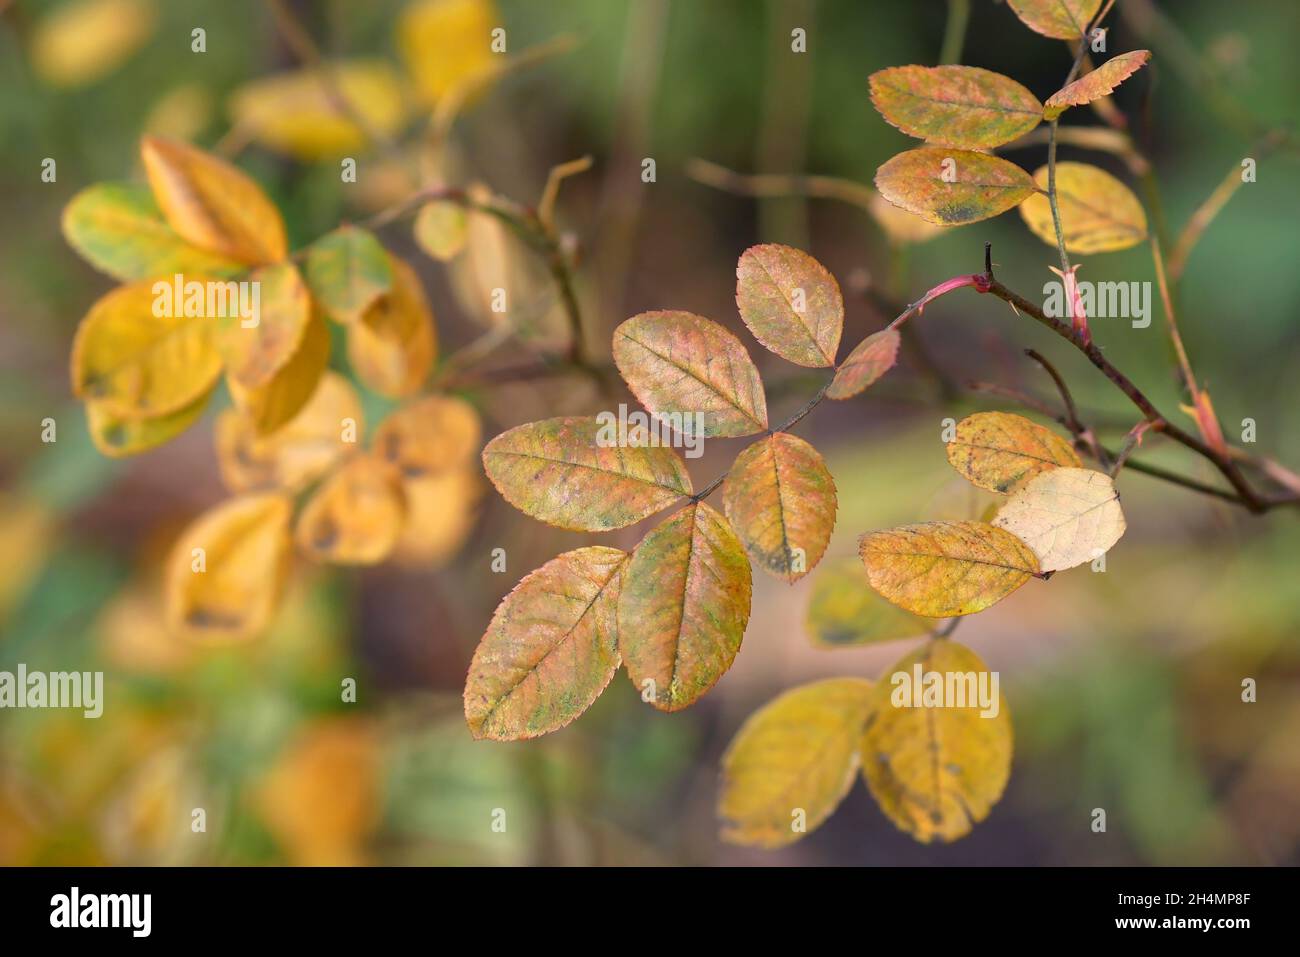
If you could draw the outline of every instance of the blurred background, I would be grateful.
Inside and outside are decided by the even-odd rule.
[[[424,553],[362,571],[297,564],[284,606],[267,635],[237,647],[203,648],[177,641],[162,624],[159,561],[184,523],[225,496],[208,415],[176,441],[130,460],[108,460],[92,447],[66,371],[75,324],[111,285],[64,244],[59,215],[75,192],[97,181],[139,179],[138,137],[154,131],[219,151],[255,177],[282,208],[294,247],[409,195],[429,173],[418,151],[440,59],[464,54],[414,34],[408,2],[292,2],[287,5],[327,57],[384,63],[401,90],[394,151],[357,147],[358,183],[342,186],[332,144],[266,144],[239,108],[253,82],[302,64],[263,3],[129,0],[0,1],[0,669],[104,670],[107,706],[98,721],[60,710],[0,711],[0,864],[1300,864],[1300,540],[1294,508],[1260,516],[1128,470],[1119,481],[1130,528],[1101,575],[1083,567],[1028,586],[955,632],[1001,674],[1017,737],[1010,784],[988,819],[954,845],[921,846],[886,821],[859,780],[830,821],[780,852],[731,847],[717,840],[718,759],[745,717],[784,690],[821,676],[878,676],[915,642],[817,648],[805,621],[818,576],[853,556],[862,531],[957,514],[969,504],[945,458],[940,424],[982,408],[1025,409],[955,387],[980,379],[1056,401],[1050,382],[1020,351],[1032,345],[1058,364],[1086,416],[1114,446],[1135,420],[1127,402],[1070,347],[993,299],[960,290],[928,308],[894,373],[852,402],[823,404],[799,429],[824,452],[840,492],[836,531],[824,564],[793,588],[756,574],[751,621],[735,665],[697,706],[669,716],[645,706],[622,671],[592,709],[568,728],[530,743],[473,742],[460,707],[467,664],[496,604],[523,575],[562,551],[597,542],[630,549],[653,522],[604,537],[557,531],[515,512],[487,486],[446,499],[443,538]],[[590,153],[593,170],[564,182],[557,219],[581,250],[578,283],[591,353],[608,363],[612,327],[638,311],[673,307],[711,317],[740,334],[763,372],[778,422],[821,384],[757,346],[735,315],[735,261],[749,244],[778,241],[810,250],[838,277],[846,299],[845,351],[926,289],[957,273],[980,271],[986,240],[1005,284],[1036,300],[1056,255],[1011,214],[907,244],[857,203],[716,189],[698,158],[741,173],[829,175],[869,187],[877,165],[912,144],[870,107],[867,75],[890,64],[934,64],[958,42],[961,62],[1008,73],[1045,99],[1071,67],[1067,45],[1030,33],[1001,2],[972,0],[963,34],[944,0],[556,0],[495,0],[461,16],[505,26],[510,55],[526,58],[460,110],[437,175],[534,204],[552,166]],[[1263,135],[1300,117],[1299,6],[1288,1],[1118,0],[1108,50],[1153,49],[1154,63],[1115,96],[1156,170],[1172,235],[1243,157],[1258,156],[1258,181],[1238,189],[1191,255],[1180,290],[1182,335],[1232,443],[1253,418],[1259,454],[1300,465],[1300,270],[1296,269],[1300,171],[1294,151],[1255,152]],[[451,269],[416,251],[408,219],[382,229],[384,243],[417,267],[434,307],[444,356],[483,332],[473,276],[501,275],[538,317],[500,357],[551,347],[554,300],[541,265],[507,241],[481,240]],[[543,415],[590,414],[631,399],[572,376],[469,390],[490,435]],[[1107,355],[1171,415],[1183,399],[1158,304],[1149,329],[1098,319],[1092,331]],[[1150,252],[1144,247],[1083,259],[1082,279],[1153,281]],[[1137,456],[1215,483],[1204,463],[1150,438]],[[697,488],[726,468],[741,444],[715,439],[690,466]],[[1062,146],[1060,158],[1096,163],[1137,186],[1116,156]],[[1041,144],[1006,154],[1032,171],[1046,160]],[[339,701],[344,677],[357,678],[357,704]],[[1101,125],[1095,113],[1077,108],[1066,124]],[[1256,679],[1258,702],[1241,702],[1242,679]],[[58,421],[57,443],[41,443],[44,418]],[[1108,832],[1092,833],[1092,809],[1106,809]],[[792,29],[806,29],[807,53],[791,52]],[[195,807],[207,811],[206,833],[189,828]],[[44,158],[57,159],[57,181],[41,181]],[[389,406],[367,394],[368,423]],[[191,51],[196,27],[206,30],[206,53]],[[490,568],[495,548],[506,549],[506,572]],[[643,159],[655,159],[655,182],[642,182]],[[496,808],[508,813],[505,833],[491,829]]]

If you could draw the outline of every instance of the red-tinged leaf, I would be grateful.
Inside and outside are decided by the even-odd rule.
[[[724,505],[727,518],[754,563],[767,572],[792,584],[804,576],[821,560],[833,530],[837,505],[835,483],[820,454],[808,442],[787,433],[775,433],[748,446],[736,459],[729,472],[724,489]]]
[[[632,392],[649,411],[669,422],[684,435],[739,437],[765,430],[768,424],[765,396],[759,374],[742,343],[718,323],[686,312],[647,312],[623,322],[613,333],[614,360]]]
[[[683,461],[673,449],[660,446],[620,446],[616,426],[604,424],[594,417],[554,418],[521,425],[498,436],[485,447],[482,457],[486,473],[503,497],[521,511],[544,522],[574,530],[601,531],[629,526],[691,494],[691,482]]]
[[[594,546],[564,553],[525,577],[500,603],[474,655],[464,689],[464,708],[468,726],[475,737],[509,741],[534,737],[562,728],[584,712],[606,687],[620,664],[616,616],[621,573],[628,556],[618,549]]]
[[[844,307],[838,284],[828,271],[815,259],[802,251],[786,246],[771,244],[750,247],[738,261],[736,299],[742,319],[758,341],[771,351],[793,363],[813,368],[833,366],[842,332]]]
[[[724,518],[705,503],[693,503],[670,517],[649,533],[636,548],[624,574],[618,610],[619,643],[628,673],[644,699],[662,711],[675,711],[688,706],[709,690],[730,666],[740,646],[750,612],[751,572],[743,548]]]
[[[827,398],[841,400],[850,398],[865,390],[895,365],[900,344],[900,334],[895,329],[885,329],[871,335],[862,341],[839,366],[826,394]]]
[[[912,65],[888,68],[874,73],[870,79],[871,98],[875,107],[887,121],[905,133],[933,142],[968,149],[992,148],[1014,140],[1035,128],[1043,118],[1042,106],[1034,95],[1021,84],[1001,74],[975,67],[952,65],[929,67]]]
[[[1036,32],[1046,36],[1059,39],[1076,40],[1082,36],[1088,24],[1099,10],[1102,0],[1008,0],[1008,4],[1025,25]]]
[[[937,225],[960,225],[993,217],[1019,204],[1034,194],[1037,187],[1028,173],[1010,162],[988,154],[936,147],[926,147],[897,154],[878,169],[875,180],[878,190],[888,201]]]
[[[1083,105],[1107,96],[1121,83],[1147,63],[1152,55],[1149,50],[1138,50],[1115,56],[1082,78],[1068,85],[1050,97],[1044,104],[1043,117],[1048,120],[1054,119],[1071,106]]]

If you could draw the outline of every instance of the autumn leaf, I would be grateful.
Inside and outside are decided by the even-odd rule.
[[[69,88],[87,86],[110,74],[146,43],[157,27],[157,6],[149,0],[76,0],[60,5],[37,21],[31,35],[30,50],[32,69],[41,80],[52,87]]]
[[[1026,543],[1036,554],[1041,571],[1048,572],[1066,569],[1094,560],[1106,552],[1124,533],[1126,524],[1113,481],[1104,473],[1082,468],[1058,468],[1040,474],[1019,488],[1000,509],[992,524],[1010,532]]]
[[[937,226],[889,202],[877,192],[873,191],[868,206],[871,216],[893,245],[903,245],[924,243],[941,235],[946,227]]]
[[[234,493],[277,488],[296,490],[323,476],[361,439],[363,418],[361,405],[355,389],[347,379],[337,373],[327,370],[306,404],[288,422],[268,435],[260,435],[253,421],[236,409],[226,409],[216,419],[215,440],[218,463],[225,483]]]
[[[988,154],[936,147],[925,147],[901,153],[890,159],[877,170],[875,183],[881,195],[890,202],[936,225],[949,226],[975,222],[997,216],[1035,194],[1035,183],[1025,171],[1010,162]]]
[[[594,546],[564,553],[526,576],[500,603],[472,659],[464,692],[465,718],[474,737],[507,740],[535,737],[562,728],[584,712],[606,687],[620,664],[616,614],[622,572],[628,555],[618,549]]]
[[[233,641],[250,638],[266,628],[277,606],[291,561],[291,545],[288,533],[291,510],[290,501],[277,493],[232,498],[202,514],[180,534],[167,561],[165,573],[166,613],[169,627],[177,633],[202,640]]]
[[[922,523],[869,533],[860,539],[860,555],[866,567],[871,586],[884,597],[913,614],[935,618],[972,614],[995,604],[1039,572],[1038,561],[1029,547],[1013,534],[980,521]]]
[[[434,317],[419,279],[414,270],[402,260],[390,257],[394,278],[392,291],[378,300],[359,320],[347,325],[347,353],[352,369],[366,386],[390,398],[402,398],[418,392],[431,371],[437,355],[437,338]]]
[[[923,635],[934,625],[930,620],[916,616],[887,601],[869,587],[862,563],[856,559],[843,559],[820,570],[815,578],[806,618],[806,626],[813,644],[825,649],[878,643]]]
[[[188,144],[147,136],[141,140],[141,155],[153,194],[169,225],[185,240],[202,249],[252,265],[277,262],[285,258],[288,250],[284,224],[279,212],[254,181],[232,165]]]
[[[305,268],[307,280],[313,294],[331,318],[344,323],[355,322],[383,296],[393,290],[394,270],[387,252],[371,232],[345,224],[309,246]]]
[[[1149,50],[1137,50],[1115,56],[1081,78],[1069,84],[1047,99],[1044,104],[1044,118],[1050,121],[1058,116],[1071,106],[1084,105],[1109,95],[1117,86],[1147,63],[1152,55]]]
[[[838,367],[826,394],[827,398],[841,400],[851,398],[859,394],[876,381],[895,365],[900,344],[900,335],[895,329],[884,329],[865,338]]]
[[[833,678],[796,687],[767,704],[747,719],[723,756],[721,789],[718,804],[722,840],[737,844],[774,848],[793,843],[825,822],[849,791],[858,768],[862,729],[872,705],[871,682],[856,678]]]
[[[378,427],[374,441],[374,452],[395,467],[404,478],[427,476],[458,468],[468,463],[479,449],[481,438],[481,423],[477,412],[469,402],[453,396],[431,395],[408,404],[389,415]]]
[[[742,319],[758,341],[771,351],[793,363],[809,367],[833,367],[842,331],[844,309],[841,293],[833,276],[816,260],[802,251],[786,246],[771,244],[748,248],[738,262],[736,299]]]
[[[469,82],[492,66],[491,31],[502,23],[489,0],[418,0],[406,6],[397,23],[397,46],[421,99],[428,105],[433,105],[460,85]]]
[[[539,520],[571,530],[604,531],[633,524],[691,494],[693,487],[683,462],[675,451],[665,446],[618,446],[616,437],[604,434],[610,429],[594,417],[552,418],[519,426],[495,437],[481,453],[485,471],[501,495],[517,509]]]
[[[467,244],[469,223],[465,211],[460,204],[447,200],[438,200],[424,204],[417,214],[413,227],[413,235],[418,246],[429,256],[445,263],[458,256]]]
[[[187,243],[167,224],[146,186],[121,183],[101,183],[86,188],[73,197],[64,211],[62,222],[63,234],[70,245],[97,269],[123,282],[163,277],[170,279],[176,273],[227,279],[247,269],[244,264],[200,249]]]
[[[1147,220],[1141,203],[1128,187],[1109,173],[1088,164],[1073,162],[1058,162],[1056,168],[1056,185],[1062,232],[1067,250],[1084,255],[1128,249],[1147,238]],[[1022,218],[1033,233],[1049,245],[1056,246],[1056,233],[1048,198],[1044,195],[1032,195],[1020,207]],[[1047,190],[1049,168],[1045,165],[1035,172],[1035,180],[1040,188]]]
[[[644,698],[661,711],[675,711],[687,707],[709,690],[730,666],[740,646],[750,612],[751,572],[742,547],[724,518],[703,502],[688,505],[657,526],[637,546],[625,571],[618,609],[619,642],[627,672]]]
[[[936,143],[966,149],[992,148],[1014,140],[1035,128],[1043,118],[1043,108],[1035,96],[1021,84],[1003,75],[976,67],[953,65],[930,67],[912,65],[887,68],[870,75],[871,98],[875,107],[888,122],[905,133]]]
[[[396,70],[385,60],[351,60],[262,77],[241,86],[230,95],[229,112],[235,125],[269,148],[309,162],[353,154],[366,148],[370,131],[390,137],[400,130],[406,114],[400,80]],[[335,97],[348,103],[350,110],[343,113]],[[364,128],[356,122],[357,115],[364,119]]]
[[[185,431],[201,417],[211,397],[210,391],[201,396],[190,405],[177,411],[154,417],[133,418],[118,415],[110,405],[92,400],[86,403],[86,414],[89,433],[96,448],[107,457],[120,458],[138,454],[168,442]]]
[[[1009,778],[1013,746],[1012,725],[1005,698],[1000,692],[985,710],[977,694],[983,678],[987,692],[995,690],[989,670],[974,652],[948,639],[936,639],[905,656],[874,685],[871,694],[871,714],[861,740],[861,760],[865,782],[884,813],[900,829],[924,844],[936,839],[949,843],[969,833],[973,826],[986,818],[1001,796]],[[949,684],[964,697],[950,701],[944,693],[928,705],[924,692],[926,675],[935,675],[946,693]],[[913,689],[918,666],[923,680],[921,689]],[[917,705],[909,690],[918,695],[922,703]]]
[[[406,507],[401,485],[389,465],[370,455],[359,455],[348,460],[323,482],[304,505],[296,523],[295,536],[299,549],[317,561],[347,565],[370,565],[383,561],[395,547],[401,535]]]
[[[244,389],[253,390],[266,386],[281,369],[288,365],[303,344],[312,316],[312,302],[306,286],[296,267],[288,262],[256,269],[248,279],[259,287],[259,307],[256,325],[245,326],[243,318],[231,310],[214,320],[218,326],[216,344],[223,358],[227,376]]]
[[[186,409],[211,390],[221,372],[221,358],[215,344],[216,322],[205,317],[155,316],[153,284],[147,281],[117,287],[95,303],[79,326],[74,339],[71,358],[72,388],[76,395],[121,418],[156,418]]]
[[[957,423],[954,437],[947,445],[947,457],[953,468],[975,485],[986,490],[1004,493],[1013,491],[1041,473],[1059,467],[1079,467],[1083,464],[1069,442],[1055,433],[1021,416],[999,412],[974,413]]]
[[[728,473],[724,489],[725,515],[754,563],[772,575],[791,583],[803,577],[821,560],[833,530],[837,505],[835,484],[820,454],[807,442],[795,436],[779,432],[750,444],[736,459]]]
[[[1088,24],[1097,13],[1103,0],[1008,0],[1008,4],[1023,23],[1036,32],[1049,37],[1068,40],[1080,40]]]
[[[302,341],[287,363],[278,369],[264,385],[250,389],[233,377],[227,377],[227,385],[234,403],[253,424],[259,435],[269,435],[295,418],[312,397],[328,364],[330,345],[329,329],[319,313],[313,312],[303,333]]]
[[[711,320],[685,312],[647,312],[626,320],[613,331],[613,355],[620,373],[642,405],[684,435],[736,437],[750,435],[768,428],[766,401],[760,376],[742,343],[726,329]]]
[[[457,554],[472,531],[477,518],[484,487],[479,470],[476,464],[404,480],[402,486],[407,508],[402,532],[389,559],[406,566],[426,569],[441,567]]]

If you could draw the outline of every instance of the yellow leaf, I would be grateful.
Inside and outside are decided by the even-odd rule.
[[[749,616],[751,595],[751,571],[742,546],[723,517],[705,503],[693,503],[671,516],[646,535],[634,551],[624,575],[618,613],[619,644],[628,673],[644,699],[661,711],[675,711],[689,706],[710,689],[729,668],[739,648]]]
[[[492,66],[491,31],[502,24],[493,4],[485,0],[417,0],[406,7],[397,23],[397,46],[420,97],[429,105],[435,105],[444,95]]]
[[[400,483],[388,465],[369,455],[361,455],[347,461],[320,486],[303,507],[297,521],[295,535],[300,549],[315,560],[337,564],[366,565],[381,562],[392,552],[401,535],[405,517],[406,503]]]
[[[182,83],[163,94],[155,101],[143,123],[143,132],[158,137],[176,140],[189,141],[196,139],[211,125],[215,113],[213,96],[208,88],[198,83]]]
[[[118,458],[139,454],[169,441],[185,431],[202,416],[211,396],[211,389],[190,405],[178,411],[147,418],[131,418],[118,415],[109,404],[92,400],[87,402],[86,410],[88,429],[93,443],[100,452],[109,457]]]
[[[613,333],[613,353],[617,368],[633,393],[650,412],[673,425],[675,431],[688,436],[746,436],[766,429],[768,424],[765,394],[759,374],[741,341],[716,322],[685,312],[664,311],[643,313],[621,323]]]
[[[177,633],[202,640],[235,641],[250,638],[266,628],[278,604],[291,561],[291,544],[288,533],[291,507],[287,498],[276,493],[232,498],[202,514],[181,533],[169,555],[165,570],[165,595],[168,626]]]
[[[994,682],[996,676],[972,651],[948,639],[936,639],[904,657],[873,686],[872,712],[862,739],[861,762],[866,784],[885,814],[900,829],[925,844],[937,838],[949,843],[969,833],[973,825],[985,819],[1003,792],[1009,777],[1013,746],[1012,724],[1006,702]]]
[[[792,583],[803,577],[821,560],[833,530],[837,505],[835,483],[820,454],[808,442],[787,433],[776,433],[753,443],[739,454],[728,473],[724,488],[725,515],[754,563],[771,575]]]
[[[156,30],[157,12],[155,4],[146,0],[76,0],[60,6],[37,22],[31,38],[31,61],[34,72],[47,84],[57,87],[77,87],[91,84],[115,70],[142,46]]]
[[[1082,463],[1069,442],[1055,433],[1021,416],[999,412],[986,412],[968,416],[957,424],[954,437],[947,445],[947,457],[952,467],[976,486],[992,491],[1005,493],[1013,491],[1043,472],[1060,467],[1080,467]]]
[[[154,196],[168,223],[181,237],[198,247],[252,265],[273,263],[284,259],[288,251],[284,224],[278,210],[253,180],[225,161],[185,143],[148,136],[141,141],[141,155]]]
[[[431,395],[408,404],[389,415],[377,428],[373,446],[375,453],[397,468],[403,477],[407,479],[433,475],[460,468],[471,461],[480,448],[481,436],[481,423],[477,412],[469,402],[453,396]]]
[[[259,434],[253,422],[237,409],[227,409],[216,419],[215,438],[218,462],[226,485],[235,493],[276,488],[296,490],[324,475],[351,449],[356,448],[362,437],[362,408],[355,389],[345,377],[327,369],[307,404],[282,427],[265,436]]]
[[[352,60],[258,78],[232,92],[228,111],[235,125],[248,130],[257,141],[269,148],[309,162],[348,155],[365,149],[369,130],[388,137],[398,133],[407,115],[397,71],[384,60]],[[351,109],[346,113],[329,93],[330,83]],[[361,116],[367,128],[359,127],[353,116]]]
[[[453,470],[404,481],[403,486],[407,507],[403,530],[391,556],[392,560],[409,567],[434,568],[443,566],[460,551],[476,522],[484,487],[477,467],[463,466]]]
[[[786,692],[749,717],[730,744],[722,760],[722,779],[718,807],[723,841],[774,849],[795,842],[828,818],[851,788],[858,767],[862,730],[872,704],[870,681],[854,678],[833,678],[804,685]]]
[[[1039,475],[1019,488],[1000,509],[992,524],[1010,532],[1029,545],[1038,558],[1040,569],[1045,572],[1067,569],[1096,559],[1105,553],[1124,533],[1126,524],[1113,481],[1104,473],[1082,468],[1058,468]]]
[[[935,618],[972,614],[995,604],[1040,571],[1034,553],[1018,537],[982,521],[920,523],[865,534],[860,541],[860,555],[867,569],[871,586],[888,600],[917,615]]]
[[[919,216],[891,203],[877,192],[873,192],[869,204],[869,211],[877,224],[891,241],[897,244],[919,244],[933,239],[942,234],[947,227],[934,225]]]
[[[819,571],[815,577],[806,619],[807,628],[814,645],[825,648],[834,648],[877,643],[924,635],[932,626],[932,622],[914,615],[885,600],[869,586],[862,563],[855,559],[845,559]]]
[[[1102,0],[1008,0],[1009,5],[1022,22],[1032,30],[1048,37],[1069,40],[1080,40],[1087,26],[1100,7]]]
[[[47,555],[56,543],[58,534],[56,516],[51,509],[34,497],[20,496],[10,491],[0,491],[0,623],[4,623],[12,611],[43,569]]]
[[[1125,184],[1100,168],[1078,162],[1058,162],[1056,168],[1056,185],[1063,238],[1068,251],[1086,255],[1127,249],[1145,240],[1147,236],[1147,220],[1141,203]],[[1047,195],[1035,194],[1020,205],[1021,215],[1029,229],[1047,244],[1056,246],[1056,232]],[[1045,164],[1034,175],[1037,186],[1046,191],[1048,183],[1048,168]]]
[[[425,253],[435,259],[445,262],[455,258],[466,246],[468,239],[468,220],[465,212],[459,203],[444,200],[430,202],[422,206],[415,220],[413,230],[415,241]]]
[[[330,349],[330,335],[325,320],[315,312],[308,321],[301,343],[288,361],[261,387],[250,389],[228,376],[227,384],[235,404],[253,424],[260,435],[268,435],[292,420],[311,399],[327,366]]]
[[[72,386],[75,394],[122,418],[155,418],[186,409],[210,390],[220,374],[221,360],[215,341],[216,321],[203,316],[156,316],[154,287],[148,281],[117,287],[95,303],[78,328],[72,348]]]
[[[417,275],[411,266],[392,256],[393,288],[389,294],[380,298],[358,321],[347,324],[347,354],[353,370],[366,386],[388,397],[399,398],[418,392],[432,368],[437,355],[437,343],[434,318]]]
[[[901,340],[897,330],[887,328],[869,336],[860,343],[838,367],[835,375],[826,392],[828,398],[842,400],[856,396],[876,381],[895,365]]]
[[[466,722],[475,738],[514,740],[535,737],[562,728],[584,712],[606,687],[620,664],[616,612],[626,553],[614,548],[592,546],[564,553],[525,577],[500,603],[472,658],[464,692]]]
[[[840,290],[833,276],[815,259],[802,251],[786,246],[769,244],[751,247],[743,253],[738,263],[736,300],[742,319],[758,341],[771,351],[793,363],[809,367],[833,367],[842,332],[844,309]]]
[[[381,807],[379,742],[374,729],[363,719],[346,717],[317,718],[299,732],[252,788],[251,801],[262,821],[296,866],[345,866],[365,863],[364,840],[379,821]]]
[[[256,284],[259,306],[255,325],[244,325],[255,321],[229,313],[217,319],[219,331],[215,342],[223,357],[227,376],[245,390],[254,390],[267,385],[292,359],[302,345],[312,316],[312,302],[306,286],[296,267],[289,262],[256,269],[249,277],[249,281]]]
[[[594,417],[553,418],[518,426],[494,438],[482,451],[485,472],[503,497],[518,509],[539,520],[567,529],[601,531],[624,527],[636,523],[692,493],[691,479],[680,457],[671,448],[653,445],[619,445],[616,435],[605,435],[607,428]]]

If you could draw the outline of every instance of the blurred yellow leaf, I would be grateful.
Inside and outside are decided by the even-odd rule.
[[[327,64],[328,80],[317,67],[258,78],[234,90],[229,101],[229,112],[234,124],[250,131],[253,138],[267,147],[309,162],[351,154],[367,147],[367,130],[389,137],[398,132],[407,115],[398,72],[385,60],[354,60]],[[337,93],[352,109],[345,113],[328,91],[327,83],[332,83]],[[362,129],[352,117],[360,115],[368,129]]]
[[[434,318],[418,276],[408,264],[393,256],[393,288],[389,294],[380,298],[358,321],[347,325],[347,354],[354,372],[366,386],[388,397],[399,398],[418,392],[432,368],[437,355],[437,339]]]
[[[957,423],[954,438],[947,443],[946,454],[952,467],[977,487],[1004,493],[1013,491],[1041,473],[1060,467],[1079,467],[1082,463],[1069,442],[1052,431],[1021,416],[1002,412],[987,412],[970,415]]]
[[[147,281],[118,287],[96,302],[78,327],[72,350],[72,384],[74,393],[87,401],[94,401],[119,417],[154,418],[183,410],[210,391],[221,371],[221,358],[215,344],[216,321],[203,316],[155,316],[153,284]]]
[[[929,241],[942,234],[947,227],[932,224],[919,216],[891,203],[875,191],[871,197],[869,204],[870,214],[889,239],[895,243],[904,244],[917,244]]]
[[[1104,473],[1082,468],[1058,468],[1039,475],[1018,489],[999,510],[993,524],[1010,532],[1029,545],[1037,556],[1041,572],[1067,569],[1094,560],[1104,554],[1124,533],[1126,524],[1113,481]]]
[[[187,241],[203,249],[252,265],[277,262],[285,258],[288,250],[284,224],[278,210],[254,181],[229,163],[188,144],[146,135],[141,142],[141,155],[154,196],[169,225]]]
[[[331,345],[329,330],[325,321],[319,313],[313,312],[304,331],[302,341],[290,359],[261,387],[250,389],[228,376],[227,384],[235,404],[249,420],[260,435],[267,435],[276,431],[294,418],[311,399],[326,369]]]
[[[627,554],[615,548],[593,546],[566,552],[524,577],[499,605],[472,658],[464,692],[466,722],[475,738],[514,740],[539,736],[567,725],[589,707],[609,683],[620,663],[616,618],[618,596]]]
[[[192,662],[196,655],[195,646],[177,641],[174,632],[167,626],[163,597],[152,578],[130,584],[113,597],[100,614],[97,627],[102,643],[102,653],[114,667],[133,674],[172,675]]]
[[[478,413],[470,403],[455,396],[431,395],[407,404],[386,417],[376,430],[373,446],[375,453],[397,468],[406,479],[438,474],[461,467],[471,461],[480,449],[481,437],[481,423]]]
[[[1023,541],[1002,529],[981,522],[963,521],[959,522],[929,522],[868,533],[860,539],[860,552],[871,586],[888,600],[915,614],[930,617],[948,617],[976,613],[1000,601],[1039,571],[1036,556]]]
[[[474,465],[441,472],[436,475],[405,480],[403,486],[407,507],[402,534],[390,556],[393,560],[407,566],[428,568],[442,566],[459,552],[476,521],[484,487],[478,468]]]
[[[189,142],[197,139],[210,124],[214,115],[213,96],[207,88],[197,83],[183,83],[170,90],[156,100],[143,123],[143,132],[158,137]]]
[[[56,533],[56,517],[49,507],[34,498],[22,496],[14,492],[0,491],[0,623],[4,622],[43,568],[47,554],[54,541]]]
[[[479,73],[490,68],[492,63],[491,31],[502,24],[492,3],[487,0],[417,0],[405,8],[397,23],[397,46],[414,83],[418,95],[430,106],[459,85],[471,80]]]
[[[312,302],[305,283],[294,265],[287,262],[257,269],[250,274],[249,281],[257,284],[260,305],[256,325],[247,326],[239,315],[227,315],[217,318],[218,330],[216,344],[222,355],[228,378],[245,390],[255,390],[266,386],[293,358],[302,346],[312,314]]]
[[[378,820],[380,809],[379,781],[381,766],[378,738],[373,728],[361,719],[334,717],[317,719],[301,730],[251,790],[250,801],[265,825],[295,864],[310,866],[356,865],[364,862],[363,841]]]
[[[59,6],[38,21],[31,37],[31,61],[34,72],[47,84],[57,87],[76,87],[91,84],[115,70],[143,45],[157,28],[157,12],[155,4],[149,0],[75,0]]]
[[[215,430],[217,457],[225,483],[234,492],[281,488],[296,490],[322,476],[351,449],[359,447],[363,425],[362,408],[355,389],[345,377],[327,369],[307,403],[286,424],[267,435],[260,435],[252,421],[237,409],[227,409],[217,418]]]
[[[1082,254],[1102,253],[1127,249],[1145,240],[1147,236],[1147,220],[1141,203],[1126,185],[1106,171],[1088,164],[1067,161],[1056,164],[1056,185],[1062,232],[1067,251]],[[1034,193],[1020,205],[1021,215],[1029,229],[1048,245],[1056,246],[1056,233],[1048,196]],[[1046,190],[1048,185],[1048,168],[1045,164],[1035,172],[1034,179],[1040,189]]]
[[[291,544],[288,532],[291,512],[290,500],[279,494],[258,494],[229,499],[199,516],[180,534],[167,560],[165,571],[166,620],[173,631],[196,639],[226,641],[245,640],[265,629],[276,609],[291,561]]]
[[[184,432],[201,417],[213,393],[209,390],[190,405],[178,411],[148,418],[133,418],[121,416],[107,403],[91,400],[86,403],[87,425],[93,444],[104,455],[115,458],[126,457],[144,452],[167,442]]]
[[[300,548],[314,560],[338,564],[373,564],[383,561],[393,550],[402,532],[405,515],[405,500],[400,483],[390,466],[371,455],[360,455],[347,461],[318,488],[304,506],[297,520],[295,535]]]
[[[870,587],[861,562],[855,559],[845,559],[820,570],[815,577],[806,619],[808,631],[815,646],[831,648],[869,644],[919,636],[930,630],[932,622],[914,615],[887,601]]]
[[[413,232],[416,243],[430,257],[444,262],[455,258],[466,246],[468,239],[468,222],[466,214],[461,205],[451,201],[441,200],[428,203],[422,206],[415,219]]]
[[[777,433],[753,442],[736,457],[724,484],[724,513],[752,561],[768,573],[791,584],[804,576],[821,560],[834,527],[837,505],[835,483],[820,454],[808,442],[787,433]]]
[[[937,838],[949,843],[969,833],[973,825],[983,820],[1001,796],[1008,779],[1013,748],[1011,719],[1006,704],[985,664],[972,651],[948,639],[936,639],[905,656],[876,683],[872,691],[872,712],[862,739],[861,761],[865,782],[885,814],[899,828],[925,844]],[[980,702],[980,689],[988,693],[987,702]]]
[[[733,739],[722,760],[722,779],[718,805],[722,839],[737,844],[774,848],[795,842],[827,819],[850,790],[858,768],[862,729],[872,706],[870,681],[854,678],[833,678],[804,685],[786,692],[750,716]]]

